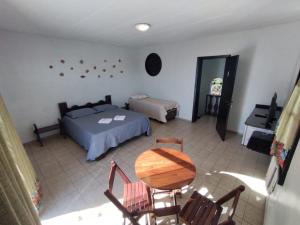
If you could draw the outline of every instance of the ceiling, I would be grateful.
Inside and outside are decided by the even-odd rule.
[[[105,0],[0,0],[0,29],[37,34],[53,37],[81,40],[125,46],[139,46],[163,43],[228,32],[250,29],[293,21],[300,20],[300,0]],[[133,25],[140,22],[152,23],[152,27],[148,32],[142,33],[135,30]]]

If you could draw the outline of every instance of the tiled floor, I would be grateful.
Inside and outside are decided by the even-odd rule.
[[[264,186],[264,179],[269,161],[267,156],[251,151],[240,145],[241,136],[229,133],[227,141],[221,142],[215,130],[215,119],[210,117],[205,117],[194,123],[177,119],[166,124],[162,124],[152,121],[153,134],[149,137],[143,136],[134,139],[122,145],[110,153],[102,160],[88,163],[85,159],[85,151],[70,139],[64,139],[59,136],[53,136],[45,139],[45,146],[41,148],[36,142],[25,145],[31,159],[43,186],[44,194],[40,215],[43,225],[53,224],[58,225],[106,224],[117,225],[123,222],[121,214],[106,198],[103,193],[107,187],[110,160],[115,160],[126,172],[132,180],[136,180],[134,169],[134,163],[137,156],[146,149],[153,146],[155,136],[171,136],[184,137],[184,151],[191,157],[197,168],[197,176],[193,183],[183,191],[183,197],[178,202],[184,203],[194,189],[211,198],[217,199],[240,184],[246,185],[246,190],[241,196],[235,218],[238,225],[259,225],[263,224],[264,209],[266,193]],[[158,219],[159,224],[174,224],[174,217]],[[157,205],[168,204],[168,198],[164,196],[161,200],[157,200]],[[115,191],[120,198],[122,186],[118,185]]]

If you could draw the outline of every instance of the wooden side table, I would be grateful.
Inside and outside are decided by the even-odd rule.
[[[129,103],[124,103],[124,107],[123,105],[122,109],[129,110]]]
[[[51,125],[43,127],[40,127],[40,128],[35,124],[33,124],[34,129],[34,133],[36,136],[37,140],[40,144],[42,146],[44,145],[42,140],[41,135],[43,133],[45,133],[56,130],[59,130],[61,135],[63,135],[62,123],[60,119],[58,119],[58,123],[56,124]]]

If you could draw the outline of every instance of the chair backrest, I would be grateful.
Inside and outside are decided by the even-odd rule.
[[[132,225],[139,225],[138,220],[141,216],[147,213],[153,213],[153,207],[151,199],[150,188],[145,186],[142,182],[138,182],[132,183],[126,175],[113,160],[111,163],[111,168],[109,176],[109,187],[104,193],[109,200],[122,212],[124,217],[126,217],[130,220]],[[113,192],[114,181],[116,173],[118,173],[125,184],[126,184],[124,189],[123,198],[123,204],[113,195],[112,190]]]
[[[117,172],[122,179],[124,183],[131,183],[131,182],[124,172],[121,169],[117,164],[115,161],[111,161],[111,167],[109,177],[109,190],[111,193],[113,188],[114,182],[114,181],[116,173]]]
[[[109,177],[109,186],[107,190],[104,193],[109,200],[110,198],[110,200],[126,217],[131,217],[131,215],[130,213],[112,193],[113,189],[116,172],[119,174],[124,183],[131,183],[131,182],[124,172],[122,171],[115,161],[111,161],[111,167]]]
[[[180,149],[183,153],[183,139],[181,139],[174,137],[160,137],[162,138],[157,138],[156,141],[157,145],[158,143],[169,144],[176,144],[180,145]]]
[[[241,185],[221,198],[216,202],[214,202],[199,193],[195,191],[187,202],[183,207],[179,214],[180,219],[187,225],[195,225],[204,224],[217,225],[221,215],[222,211],[222,204],[223,204],[233,198],[233,203],[230,209],[229,215],[226,221],[225,221],[218,225],[233,225],[236,223],[232,219],[234,215],[237,205],[239,197],[241,192],[245,190],[245,187]]]
[[[219,225],[228,225],[235,224],[233,220],[233,217],[235,213],[239,199],[241,193],[245,190],[245,186],[241,185],[240,186],[230,192],[222,197],[218,200],[217,200],[216,204],[217,204],[220,206],[224,204],[226,202],[232,199],[233,199],[233,202],[229,209],[228,219]]]

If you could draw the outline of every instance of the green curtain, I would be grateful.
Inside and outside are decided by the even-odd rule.
[[[40,186],[34,170],[14,126],[0,94],[0,225],[40,225],[40,219],[39,221],[36,205],[38,204],[40,197]]]
[[[290,150],[295,139],[298,130],[300,125],[300,81],[298,81],[285,107],[284,108],[279,120],[276,130],[275,135],[271,149],[271,155],[276,156],[278,164],[282,167],[284,166],[284,163],[289,150]]]

